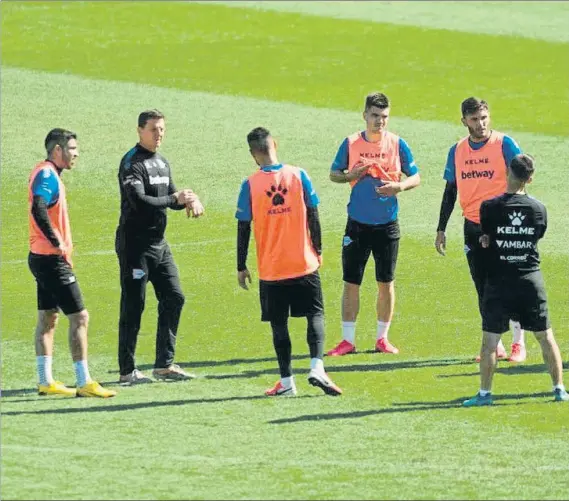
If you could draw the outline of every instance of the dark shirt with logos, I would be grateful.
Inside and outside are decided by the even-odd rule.
[[[141,240],[147,242],[160,242],[164,238],[167,222],[166,209],[170,208],[176,210],[183,210],[185,205],[178,205],[175,195],[176,189],[172,177],[169,163],[164,156],[157,152],[152,152],[137,144],[121,159],[118,176],[121,199],[121,210],[118,231],[123,233],[130,240]]]
[[[482,232],[490,237],[490,243],[488,255],[489,262],[490,278],[513,277],[540,270],[540,259],[537,245],[539,240],[544,236],[547,228],[547,214],[545,206],[538,200],[526,194],[516,194],[507,193],[483,202],[480,211]]]

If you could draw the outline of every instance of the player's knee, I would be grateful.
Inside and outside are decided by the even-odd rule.
[[[307,339],[309,343],[312,341],[317,341],[324,336],[324,317],[322,313],[317,314],[308,316],[307,319]]]
[[[76,324],[77,327],[87,327],[89,322],[89,314],[87,310],[83,308],[83,310],[74,314],[70,315],[70,319],[72,323]]]
[[[274,340],[278,343],[284,342],[289,340],[290,338],[287,325],[286,323],[275,322],[271,322],[271,326]]]
[[[497,348],[502,335],[491,333],[485,332],[483,336],[482,345],[482,350],[481,348],[482,353],[490,354],[494,352]]]
[[[386,280],[377,282],[380,295],[382,295],[391,294],[394,290],[394,281],[392,277],[386,277]]]
[[[53,330],[57,325],[59,317],[59,314],[57,310],[45,310],[39,312],[38,320],[39,326],[40,324],[42,332],[47,332]]]
[[[185,295],[179,290],[173,290],[163,299],[166,304],[168,309],[173,310],[181,310],[185,303]]]
[[[344,294],[349,297],[355,296],[359,295],[360,285],[359,283],[355,283],[346,281],[344,281]]]
[[[177,291],[172,297],[172,300],[175,306],[181,309],[184,306],[185,302],[185,296],[181,291]]]
[[[541,343],[552,343],[554,340],[553,332],[551,328],[548,329],[543,331],[535,331],[534,334],[535,338]]]

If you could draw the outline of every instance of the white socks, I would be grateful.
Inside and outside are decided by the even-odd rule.
[[[479,395],[482,397],[484,397],[491,393],[491,391],[485,390],[480,389],[479,391]]]
[[[52,368],[52,363],[53,357],[45,355],[46,356],[36,356],[36,360],[39,384],[43,386],[47,386],[53,381]]]
[[[316,372],[320,374],[325,374],[323,359],[319,358],[311,358],[310,363],[310,370]],[[294,376],[290,375],[292,376],[281,378],[280,381],[283,387],[287,389],[292,387],[296,389],[295,381],[294,380]]]
[[[52,368],[53,356],[36,356],[37,369],[39,382],[40,385],[44,386],[48,385],[54,381],[52,373]],[[88,365],[86,360],[84,360],[73,363],[78,387],[81,387],[91,381]]]
[[[391,322],[385,322],[377,320],[377,340],[382,339],[387,339],[388,333],[390,326]]]
[[[353,345],[355,345],[355,337],[356,323],[348,321],[342,321],[342,336],[343,340],[347,341]],[[378,340],[383,338],[387,339],[390,326],[391,322],[377,321],[377,332],[376,336]]]
[[[320,373],[324,373],[324,367],[323,360],[319,358],[311,358],[310,365],[310,369]]]
[[[523,346],[525,346],[524,338],[524,334],[525,332],[521,327],[520,323],[519,322],[511,321],[511,325],[513,332],[513,344],[519,344]]]
[[[88,365],[86,360],[81,360],[73,363],[74,367],[76,376],[77,383],[77,387],[85,386],[89,382],[91,382],[91,378],[89,372]]]
[[[342,336],[344,340],[350,342],[352,345],[355,344],[355,334],[356,322],[342,321]]]

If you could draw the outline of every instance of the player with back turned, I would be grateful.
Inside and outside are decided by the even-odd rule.
[[[540,259],[537,246],[547,229],[547,215],[545,205],[526,193],[526,185],[531,182],[535,170],[533,157],[519,153],[511,160],[508,170],[506,193],[482,203],[480,210],[480,221],[482,233],[480,243],[487,251],[488,277],[484,287],[481,310],[483,335],[480,365],[480,389],[477,395],[462,404],[467,407],[489,405],[493,403],[491,388],[497,359],[496,350],[502,334],[509,329],[509,318],[518,321],[523,329],[532,330],[540,345],[544,361],[549,371],[553,385],[554,401],[569,401],[569,395],[564,388],[562,360],[550,323],[544,280],[540,268]]]
[[[324,346],[324,316],[321,284],[318,270],[321,264],[321,232],[317,206],[319,199],[307,173],[301,168],[280,163],[277,157],[275,141],[268,130],[258,126],[247,135],[250,152],[260,168],[243,182],[239,194],[236,215],[238,222],[237,257],[238,283],[243,289],[248,289],[247,280],[251,281],[251,276],[246,264],[251,228],[253,224],[257,254],[257,262],[262,321],[270,322],[280,375],[279,381],[264,393],[268,396],[293,396],[297,392],[291,364],[291,341],[288,326],[288,316],[307,318],[307,341],[311,358],[308,382],[331,396],[342,395],[342,390],[334,384],[325,371],[323,362]]]

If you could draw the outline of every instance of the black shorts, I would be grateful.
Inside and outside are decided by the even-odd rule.
[[[371,225],[363,224],[349,218],[346,227],[342,250],[343,280],[349,283],[361,285],[366,265],[372,251],[375,262],[375,269],[376,281],[387,283],[394,281],[395,270],[398,256],[400,233],[399,225],[397,220],[383,225]]]
[[[548,311],[547,299],[543,277],[540,271],[535,271],[515,278],[497,279],[489,278],[485,286],[482,307],[482,315],[483,331],[501,334],[509,330],[509,320],[519,321],[523,329],[535,332],[544,331],[551,327]]]
[[[79,285],[73,272],[70,266],[62,256],[56,255],[41,255],[30,253],[28,259],[29,267],[36,280],[37,286],[37,300],[38,310],[52,310],[61,309],[64,314],[68,315],[79,312],[85,309]]]
[[[271,321],[280,324],[285,323],[289,316],[296,317],[303,317],[322,314],[324,310],[321,283],[318,271],[311,274],[296,278],[277,281],[260,281],[259,286],[261,310],[261,320],[265,322]]]

